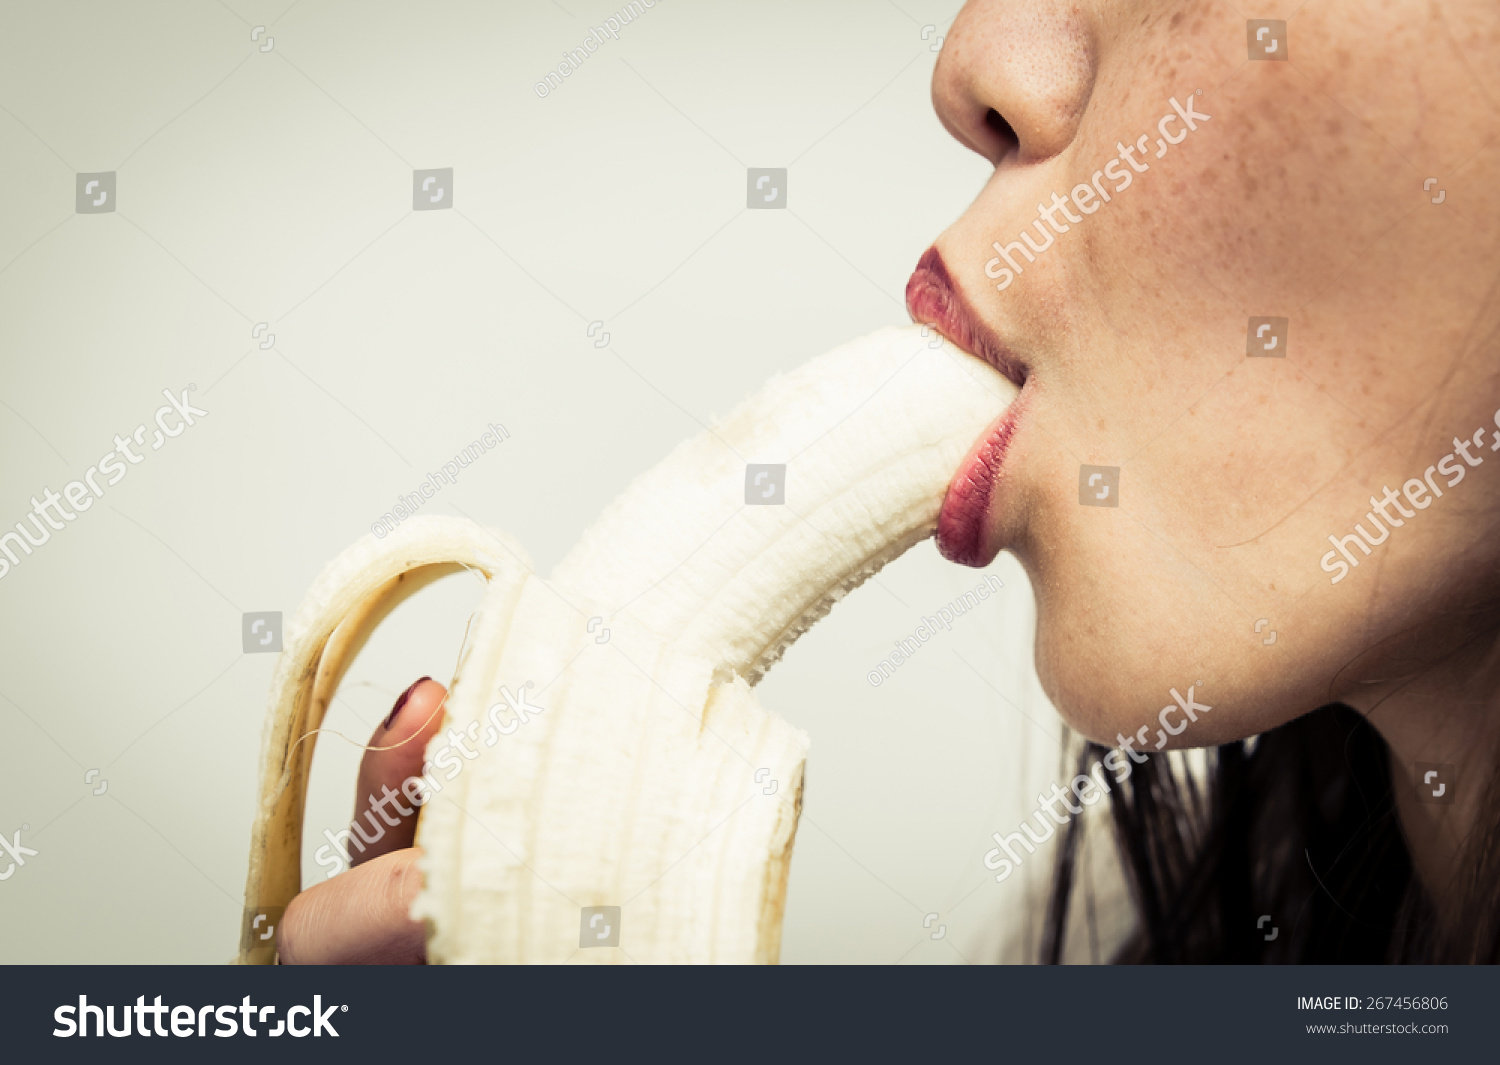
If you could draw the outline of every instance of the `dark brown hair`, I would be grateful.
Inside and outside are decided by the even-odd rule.
[[[1415,872],[1397,818],[1385,742],[1358,712],[1333,703],[1251,740],[1231,743],[1209,751],[1206,780],[1173,771],[1170,755],[1154,754],[1109,795],[1117,845],[1139,923],[1113,960],[1124,963],[1285,963],[1500,962],[1500,787],[1493,781],[1459,868],[1456,911],[1441,920]],[[1084,819],[1075,817],[1059,844],[1040,960],[1051,964],[1062,960]],[[1080,755],[1081,774],[1107,750],[1088,743]]]

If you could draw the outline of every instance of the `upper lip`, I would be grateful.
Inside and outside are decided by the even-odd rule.
[[[914,322],[933,324],[954,343],[984,360],[1018,387],[1024,386],[1029,370],[1025,363],[974,313],[949,272],[938,249],[934,245],[924,253],[906,286],[906,305]]]

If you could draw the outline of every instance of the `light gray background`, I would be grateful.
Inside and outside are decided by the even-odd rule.
[[[60,490],[157,409],[162,388],[186,389],[210,415],[137,466],[96,505],[0,580],[0,830],[40,852],[0,886],[0,940],[4,961],[224,961],[235,952],[266,695],[275,657],[240,653],[241,612],[294,609],[319,568],[492,421],[513,435],[427,505],[510,531],[546,573],[627,481],[770,376],[876,327],[906,320],[900,293],[920,253],[982,187],[989,166],[948,139],[932,112],[927,83],[956,2],[660,2],[543,100],[531,88],[617,6],[579,0],[498,4],[225,3],[5,3],[0,17],[0,527],[19,521],[45,486]],[[996,885],[980,864],[992,831],[1013,831],[1060,769],[1062,728],[1031,673],[1031,594],[1012,559],[995,563],[1008,588],[928,645],[877,691],[863,677],[895,641],[979,579],[941,561],[929,542],[858,591],[793,649],[759,689],[762,702],[813,734],[805,807],[792,868],[783,961],[954,962],[1019,958],[1033,948],[1045,860]],[[424,672],[446,681],[479,586],[451,577],[400,609],[358,660],[326,724],[363,743],[402,687]],[[318,748],[306,834],[347,826],[359,751],[327,736]],[[745,210],[746,168],[787,166],[789,210]],[[412,212],[412,170],[454,167],[454,210]],[[74,214],[75,172],[117,171],[117,212]],[[603,350],[584,334],[597,318],[612,337]],[[276,335],[269,351],[250,338],[258,321]]]

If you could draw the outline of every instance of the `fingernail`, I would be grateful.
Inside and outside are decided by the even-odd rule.
[[[397,699],[391,711],[382,726],[384,730],[389,730],[397,716],[408,700],[414,689],[423,682],[432,678],[424,675],[407,688]]]

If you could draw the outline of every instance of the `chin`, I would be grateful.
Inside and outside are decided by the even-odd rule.
[[[1167,624],[1153,626],[1137,612],[1118,620],[1088,611],[1060,611],[1039,596],[1035,661],[1043,689],[1069,727],[1091,741],[1113,748],[1132,737],[1135,749],[1149,752],[1210,746],[1240,740],[1280,725],[1329,700],[1310,690],[1300,692],[1287,684],[1296,674],[1288,669],[1287,658],[1257,644],[1246,653],[1224,652],[1205,657],[1194,652],[1204,641],[1203,629],[1188,630]],[[1120,638],[1121,631],[1133,633],[1135,638]]]

